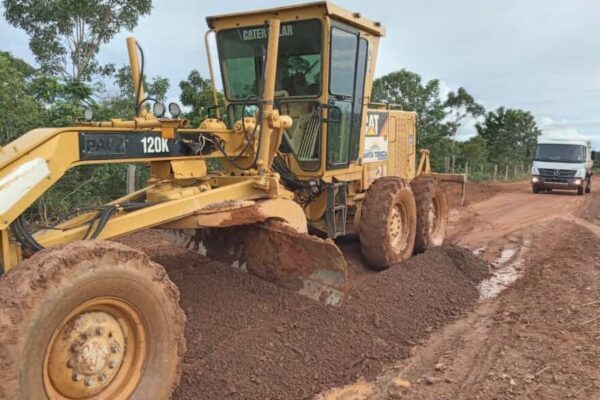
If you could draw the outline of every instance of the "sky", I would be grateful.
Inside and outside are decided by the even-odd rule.
[[[376,70],[376,77],[404,68],[418,73],[425,79],[440,79],[443,94],[463,86],[487,109],[494,109],[501,106],[532,111],[544,135],[583,135],[592,139],[595,148],[600,150],[600,0],[416,0],[411,1],[387,0],[381,1],[337,0],[336,4],[382,23],[387,29],[386,37],[382,38]],[[238,1],[154,0],[152,13],[142,18],[133,32],[122,32],[100,49],[99,60],[119,65],[128,63],[125,38],[134,35],[145,50],[147,76],[165,76],[171,80],[170,99],[177,100],[179,93],[178,83],[193,69],[198,69],[204,77],[209,77],[204,47],[204,35],[207,30],[205,16],[295,4],[299,1],[273,0]],[[0,22],[0,50],[7,51],[34,64],[25,33],[12,27],[2,18]],[[464,140],[476,133],[470,122],[461,131],[459,137]]]

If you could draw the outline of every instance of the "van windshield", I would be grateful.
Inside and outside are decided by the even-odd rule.
[[[538,144],[535,157],[535,161],[557,162],[572,163],[580,163],[585,161],[585,151],[584,146],[580,145],[552,144]]]
[[[309,20],[281,24],[276,82],[276,97],[317,97],[321,92],[321,77],[322,39],[321,22],[317,20]],[[231,100],[245,99],[250,96],[257,96],[262,94],[263,87],[259,87],[263,80],[268,34],[268,28],[264,25],[223,30],[217,33],[217,39],[225,92],[226,96]]]

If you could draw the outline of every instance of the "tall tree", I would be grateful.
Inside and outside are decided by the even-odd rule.
[[[149,13],[152,7],[152,0],[3,0],[6,20],[14,26],[23,29],[30,37],[29,46],[42,68],[51,73],[59,76],[66,81],[80,81],[87,82],[96,74],[105,72],[105,67],[98,62],[96,57],[101,46],[109,41],[123,29],[132,30],[137,24],[140,17]]]
[[[180,100],[184,106],[190,107],[190,111],[185,114],[185,117],[191,122],[192,126],[198,126],[202,120],[208,117],[210,109],[213,105],[212,89],[211,80],[203,78],[197,70],[192,70],[188,76],[187,80],[181,81],[179,85],[181,90]],[[217,95],[222,117],[224,105],[223,95],[219,92]],[[211,116],[214,116],[214,111],[211,111]]]
[[[0,146],[12,141],[25,132],[43,123],[45,119],[45,111],[41,104],[36,100],[32,86],[32,80],[35,70],[25,62],[19,59],[13,57],[8,53],[4,52],[0,52]]]
[[[451,147],[453,162],[456,154],[455,153],[456,136],[466,117],[477,118],[483,116],[485,112],[485,108],[476,102],[472,95],[467,92],[462,86],[455,92],[451,91],[448,95],[446,100],[444,103],[444,107],[448,110],[449,124],[450,128],[452,131],[452,149]]]
[[[113,82],[117,90],[117,94],[108,94],[103,96],[100,102],[96,105],[98,110],[97,117],[101,119],[108,119],[117,117],[125,119],[131,119],[135,117],[136,101],[136,97],[129,65],[124,65],[115,71],[112,77]],[[166,78],[159,76],[155,76],[149,81],[145,76],[143,80],[144,84],[144,89],[148,98],[154,101],[164,102],[168,91],[170,87],[170,81]],[[150,107],[153,101],[145,102],[145,107]]]
[[[418,74],[403,69],[389,74],[374,81],[372,93],[373,101],[393,103],[401,105],[403,110],[417,112],[417,123],[418,133],[417,138],[419,147],[429,147],[443,141],[451,136],[451,130],[445,120],[447,114],[440,96],[439,81],[434,79],[424,83]]]
[[[538,127],[532,114],[527,111],[516,109],[507,109],[501,107],[496,110],[487,113],[483,122],[476,125],[477,133],[486,141],[489,157],[489,161],[496,163],[507,163],[515,161],[529,161],[534,155],[538,136],[541,135],[541,131]]]

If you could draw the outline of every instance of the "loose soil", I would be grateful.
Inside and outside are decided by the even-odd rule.
[[[166,267],[170,277],[179,287],[182,305],[188,317],[186,335],[188,348],[184,362],[182,381],[175,394],[174,399],[296,399],[311,398],[317,393],[333,386],[346,384],[359,378],[372,379],[388,364],[408,356],[410,348],[423,337],[437,329],[446,322],[461,315],[475,303],[479,296],[476,286],[486,275],[487,265],[468,251],[451,246],[437,249],[415,257],[386,271],[375,274],[355,273],[349,297],[343,307],[327,307],[281,289],[247,274],[163,242],[156,232],[149,231],[129,237],[123,242],[145,250],[153,259]],[[358,260],[353,258],[350,263],[356,267]],[[350,249],[357,244],[345,243]]]
[[[409,358],[387,366],[386,371],[376,379],[334,389],[321,395],[318,399],[335,400],[392,399],[413,400],[506,400],[510,399],[549,400],[576,399],[587,400],[600,399],[600,222],[598,218],[600,195],[575,196],[568,192],[532,195],[527,184],[513,186],[512,192],[502,192],[488,199],[454,211],[453,242],[465,246],[492,263],[492,271],[513,269],[511,273],[518,279],[490,301],[483,298],[466,317],[450,323],[435,333],[424,343],[413,348]]]

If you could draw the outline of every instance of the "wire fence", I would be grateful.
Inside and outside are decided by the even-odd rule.
[[[444,169],[444,173],[462,173],[467,175],[468,181],[478,182],[481,181],[506,181],[527,179],[530,175],[530,171],[529,164],[522,162],[518,162],[506,164],[493,164],[487,163],[471,164],[467,162],[463,163],[458,163],[452,165],[450,157],[446,157]]]

